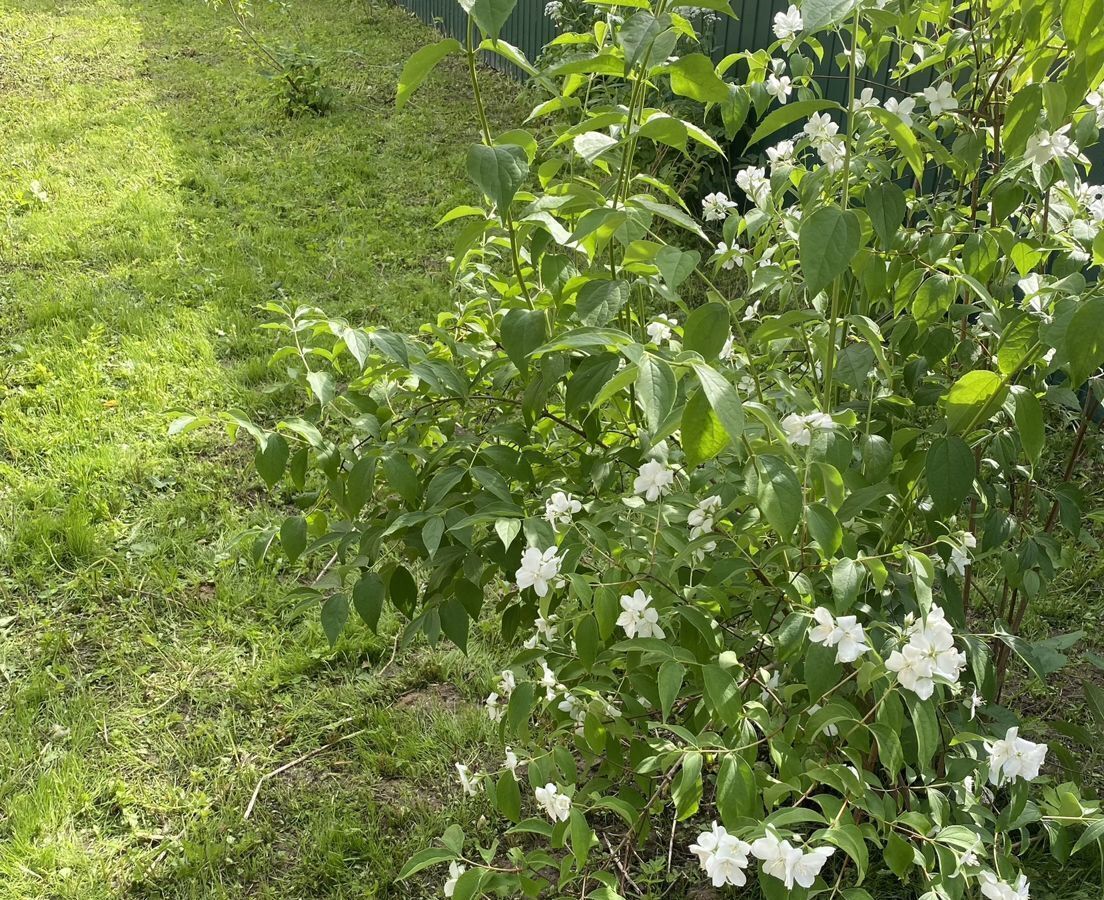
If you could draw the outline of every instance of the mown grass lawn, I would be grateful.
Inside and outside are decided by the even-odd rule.
[[[451,766],[477,760],[489,728],[478,704],[489,681],[490,657],[417,647],[393,660],[391,644],[354,628],[331,652],[314,615],[293,616],[282,584],[233,538],[274,515],[243,450],[215,431],[168,438],[171,409],[288,409],[297,399],[267,390],[279,381],[258,305],[275,300],[316,305],[360,323],[412,327],[450,302],[445,265],[449,236],[432,228],[441,213],[469,196],[461,175],[463,150],[474,137],[463,73],[445,67],[400,116],[391,103],[400,64],[429,34],[400,10],[356,0],[312,0],[262,14],[258,27],[269,39],[307,45],[320,54],[338,106],[324,118],[288,119],[266,101],[268,85],[217,14],[199,0],[0,0],[0,661],[0,898],[410,897],[439,892],[438,872],[417,886],[392,884],[400,863],[456,818],[478,833],[479,806],[463,802]],[[1099,646],[1101,565],[1097,560],[1077,569],[1031,628],[1038,632],[1088,626]],[[1078,898],[1093,872],[1067,867],[1036,883],[1033,897]],[[488,81],[496,119],[515,122],[517,86]],[[1082,721],[1073,674],[1066,694],[1025,687],[1041,713],[1057,698]],[[263,781],[251,817],[243,817],[260,778],[288,763],[295,765]],[[1091,748],[1079,748],[1088,767],[1100,765]],[[912,896],[887,885],[878,898]]]
[[[274,346],[256,306],[276,299],[321,306],[360,322],[412,327],[450,301],[443,265],[449,238],[432,227],[443,211],[468,197],[461,155],[472,138],[465,82],[457,70],[444,70],[400,117],[391,103],[400,66],[429,33],[399,9],[353,0],[311,0],[282,14],[262,3],[259,31],[276,42],[305,44],[320,54],[338,105],[326,118],[289,119],[267,103],[268,83],[227,30],[229,21],[199,0],[6,0],[0,3],[0,698],[0,897],[410,897],[389,885],[405,857],[442,830],[442,808],[459,803],[452,763],[473,756],[486,719],[477,707],[479,661],[423,649],[375,675],[392,650],[358,629],[332,654],[313,615],[293,617],[282,587],[231,540],[245,528],[269,520],[268,502],[243,450],[216,432],[169,438],[170,409],[264,408],[277,376],[266,363]],[[351,738],[265,782],[249,821],[242,817],[259,777],[285,763],[354,732]],[[504,112],[518,88],[502,83],[492,100]]]

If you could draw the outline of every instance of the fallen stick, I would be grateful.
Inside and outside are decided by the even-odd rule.
[[[277,776],[288,770],[344,741],[354,738],[364,733],[368,729],[361,729],[354,732],[334,739],[322,746],[309,751],[297,758],[261,776],[254,789],[243,816],[243,820],[248,820],[258,799],[263,784],[269,779]]]

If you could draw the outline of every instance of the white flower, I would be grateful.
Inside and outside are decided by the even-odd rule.
[[[721,498],[715,494],[701,501],[694,510],[689,513],[687,523],[690,528],[690,539],[694,540],[713,530],[715,511],[721,507]]]
[[[535,799],[552,821],[565,821],[570,817],[571,803],[570,797],[560,791],[554,783],[548,783],[543,787],[535,788]]]
[[[793,140],[783,140],[774,146],[767,148],[766,153],[769,160],[772,176],[781,176],[788,175],[794,168],[793,156],[795,147]]]
[[[1003,881],[990,871],[983,871],[979,875],[982,896],[988,900],[1029,900],[1029,890],[1030,886],[1025,876],[1021,873],[1014,886]]]
[[[780,12],[775,15],[773,22],[773,31],[777,39],[784,41],[792,41],[800,32],[804,26],[803,19],[797,6],[791,4],[785,12]]]
[[[557,555],[557,548],[553,546],[542,552],[538,548],[530,547],[525,550],[521,559],[521,564],[515,574],[515,578],[519,591],[532,587],[537,596],[543,598],[549,593],[550,587],[559,587],[564,582],[558,577],[563,558]]]
[[[878,107],[880,103],[879,99],[874,96],[873,88],[867,87],[862,90],[859,97],[855,99],[855,106],[856,110],[870,109]]]
[[[585,720],[586,710],[577,698],[569,692],[564,695],[564,699],[558,704],[558,709],[566,714],[577,724],[581,724]]]
[[[582,504],[569,494],[559,491],[552,494],[546,502],[545,511],[545,518],[555,529],[557,525],[567,526],[571,524],[573,516],[582,510]]]
[[[449,876],[443,886],[443,893],[446,898],[453,897],[459,877],[466,871],[466,867],[452,860],[449,865]]]
[[[977,712],[985,705],[984,699],[980,696],[975,688],[972,693],[972,695],[968,702],[970,713],[969,717],[972,721],[976,716]]]
[[[558,23],[562,17],[563,4],[558,0],[551,0],[546,5],[544,9],[545,15],[554,22]]]
[[[742,886],[746,884],[746,870],[749,864],[748,854],[751,848],[749,844],[727,833],[726,829],[714,822],[711,831],[702,832],[695,843],[690,845],[689,849],[698,859],[701,867],[709,876],[714,887],[718,888],[727,885]]]
[[[666,634],[658,624],[658,613],[651,605],[653,598],[639,588],[631,595],[621,595],[620,604],[623,610],[616,621],[617,625],[623,628],[628,638],[639,637],[643,638],[654,637],[662,640]]]
[[[1090,107],[1094,109],[1099,117],[1104,110],[1104,85],[1092,91],[1088,94],[1085,101]]]
[[[812,615],[818,624],[809,632],[809,637],[812,642],[837,649],[836,663],[852,663],[871,649],[866,642],[864,629],[855,616],[842,616],[836,619],[825,607],[817,607]]]
[[[822,142],[817,147],[818,155],[831,173],[840,171],[843,167],[847,157],[846,143],[840,137]]]
[[[730,210],[736,208],[736,204],[732,201],[723,192],[709,193],[702,201],[703,217],[706,221],[722,221],[727,218]]]
[[[817,624],[808,634],[810,641],[826,646],[830,646],[831,637],[835,629],[835,619],[829,610],[824,607],[817,607],[813,613],[813,617]]]
[[[486,712],[489,718],[492,722],[499,722],[503,717],[505,711],[500,702],[500,695],[496,692],[491,692],[487,697],[485,701]]]
[[[734,338],[730,331],[719,354],[719,358],[723,361],[729,361],[733,356],[735,351]]]
[[[558,625],[555,624],[556,618],[553,614],[547,617],[539,616],[534,620],[534,626],[535,632],[533,645],[526,648],[531,649],[539,643],[550,643],[556,639],[558,631]]]
[[[648,502],[654,502],[666,493],[673,482],[675,474],[674,470],[655,460],[646,461],[640,468],[638,475],[634,480],[633,488],[634,493],[644,496]]]
[[[803,852],[800,847],[794,847],[786,840],[781,840],[769,830],[766,835],[751,844],[751,853],[763,862],[763,872],[782,881],[787,889],[792,889],[795,884],[804,888],[811,887],[826,861],[834,852],[834,848],[824,847],[807,852]]]
[[[923,90],[923,96],[929,106],[929,112],[935,118],[945,113],[957,109],[958,102],[954,95],[953,87],[950,82],[945,81],[936,86],[929,86]]]
[[[1067,158],[1074,159],[1080,157],[1080,151],[1076,144],[1067,135],[1070,126],[1066,125],[1052,133],[1044,130],[1040,130],[1028,138],[1024,153],[1024,158],[1029,161],[1034,168],[1040,168],[1052,160]]]
[[[837,650],[836,663],[848,663],[856,661],[859,657],[871,649],[867,644],[864,629],[855,616],[842,616],[837,618],[836,625],[832,638]]]
[[[658,346],[672,338],[673,333],[672,329],[678,324],[676,320],[665,315],[660,315],[657,319],[649,324],[646,328],[646,332],[650,340]]]
[[[1020,778],[1030,782],[1037,778],[1048,751],[1047,744],[1031,742],[1018,736],[1018,728],[1014,727],[1008,729],[1004,738],[984,743],[989,756],[989,779],[992,784],[997,785]]]
[[[971,560],[969,554],[965,548],[957,546],[952,548],[950,558],[946,566],[947,573],[952,575],[956,574],[960,577],[964,576],[966,568],[970,565]]]
[[[766,79],[765,88],[767,94],[773,97],[781,104],[785,104],[787,99],[792,94],[792,81],[790,77],[786,75],[777,76],[773,74]]]
[[[905,688],[914,692],[923,700],[929,699],[934,691],[933,666],[921,647],[908,643],[900,650],[893,651],[885,663],[888,670],[895,673],[900,684]]]
[[[769,204],[771,193],[770,183],[763,168],[755,167],[748,167],[737,173],[735,179],[737,186],[743,190],[756,206],[762,209]]]
[[[760,694],[760,701],[765,703],[771,698],[773,693],[778,691],[780,687],[780,671],[774,670],[766,680],[762,681],[763,689]],[[762,679],[762,671],[760,676]]]
[[[796,446],[810,446],[814,430],[831,430],[835,424],[830,416],[821,412],[816,412],[805,415],[793,413],[785,417],[780,424],[790,443]]]
[[[912,114],[915,110],[916,102],[915,98],[911,97],[907,97],[899,101],[895,98],[890,98],[885,101],[885,109],[894,114],[908,127],[913,126]]]
[[[461,763],[456,763],[455,766],[462,789],[466,795],[473,796],[477,794],[478,790],[479,776],[471,774],[468,766]]]
[[[516,687],[516,677],[513,671],[507,669],[500,672],[498,686],[498,691],[502,696],[507,697],[512,694]]]
[[[746,307],[743,313],[742,318],[743,321],[748,321],[757,317],[759,313],[761,302],[757,300]]]
[[[865,51],[861,48],[856,48],[855,53],[855,60],[856,68],[860,69],[865,65],[866,59]],[[851,59],[851,49],[845,46],[842,51],[845,58],[849,60]]]
[[[555,698],[559,685],[557,675],[548,666],[546,660],[542,659],[538,661],[542,668],[542,675],[539,683],[545,690],[546,701],[550,702]]]
[[[503,767],[509,770],[516,775],[517,770],[520,764],[520,761],[518,757],[511,747],[507,746],[505,749],[505,759],[503,765]]]
[[[714,258],[721,259],[721,267],[726,270],[730,270],[736,267],[742,268],[747,256],[747,252],[734,243],[730,245],[722,241],[717,243]]]
[[[828,113],[814,113],[804,127],[803,131],[813,145],[818,147],[823,143],[829,141],[836,136],[839,129],[838,124],[832,121]]]

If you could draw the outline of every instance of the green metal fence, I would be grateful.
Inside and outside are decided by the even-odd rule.
[[[774,16],[788,7],[789,0],[735,0],[733,6],[738,18],[723,17],[712,31],[713,55],[718,59],[731,52],[767,48],[775,39],[772,29]],[[518,0],[515,10],[503,29],[502,38],[520,49],[531,59],[537,56],[546,43],[556,35],[555,26],[544,12],[546,0]],[[399,0],[403,5],[423,21],[449,35],[463,40],[466,32],[466,15],[457,0]],[[882,63],[877,72],[863,71],[863,86],[872,87],[879,100],[921,90],[931,82],[927,72],[891,86],[889,73],[898,58],[892,56]],[[835,57],[844,50],[837,36],[831,35],[825,42],[825,58],[816,70],[828,98],[846,104],[847,79],[834,64]],[[486,54],[486,63],[515,75],[521,74],[495,54]]]

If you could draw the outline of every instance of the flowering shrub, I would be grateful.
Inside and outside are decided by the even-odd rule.
[[[474,0],[467,45],[449,38],[415,53],[399,81],[400,108],[445,55],[468,60],[482,140],[470,149],[466,171],[486,202],[453,210],[455,307],[413,335],[352,327],[315,309],[271,307],[287,340],[278,353],[311,398],[308,414],[264,429],[235,412],[224,418],[256,439],[258,472],[272,486],[282,482],[302,512],[256,536],[256,550],[327,563],[313,587],[298,590],[335,641],[353,612],[374,629],[386,601],[404,618],[404,637],[446,638],[466,649],[472,619],[491,615],[517,650],[487,690],[486,713],[501,728],[502,746],[457,766],[463,790],[482,794],[503,828],[491,846],[474,846],[456,825],[406,865],[404,878],[439,865],[446,896],[643,896],[669,882],[740,886],[754,880],[765,897],[869,897],[864,881],[903,879],[926,898],[1027,898],[1020,857],[1039,840],[1061,861],[1101,842],[1099,804],[1080,795],[1076,761],[1001,702],[1013,658],[1041,679],[1058,671],[1076,634],[1033,645],[1018,635],[1028,607],[1077,551],[1082,511],[1075,476],[1096,405],[1104,350],[1104,298],[1088,267],[1101,256],[1102,192],[1084,181],[1082,148],[1096,141],[1104,42],[1094,29],[1101,5],[1007,3],[983,12],[969,5],[811,0],[776,16],[774,46],[714,62],[701,53],[671,54],[693,25],[661,0],[635,3],[556,40],[571,51],[538,69],[497,36],[511,5]],[[642,144],[721,152],[704,126],[718,117],[729,125],[753,115],[751,151],[766,157],[690,210],[673,187],[635,165]],[[493,134],[481,107],[476,57],[484,49],[519,64],[548,95],[532,113],[537,129]],[[822,99],[810,73],[828,31],[842,34],[849,106]],[[887,59],[898,77],[934,69],[932,88],[880,104],[860,85]],[[697,106],[697,122],[654,105],[661,89]],[[1052,452],[1046,425],[1076,433]],[[699,6],[731,16],[724,1]]]

